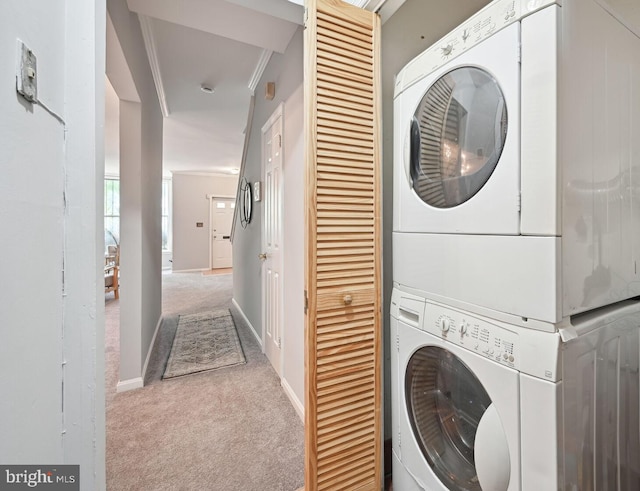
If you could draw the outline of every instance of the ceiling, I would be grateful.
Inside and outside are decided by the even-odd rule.
[[[239,170],[250,98],[272,54],[284,53],[295,32],[302,23],[303,11],[300,0],[127,0],[129,10],[138,15],[164,118],[163,169],[165,175],[175,172],[205,172],[230,173]],[[118,98],[107,79],[105,139],[105,172],[110,175],[118,175]],[[360,7],[368,0],[348,0]],[[202,85],[214,90],[211,94],[201,90]]]

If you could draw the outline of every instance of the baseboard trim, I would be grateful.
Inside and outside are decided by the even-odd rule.
[[[126,380],[118,382],[116,390],[119,393],[128,391],[141,388],[144,386],[142,377],[137,377],[135,378]]]
[[[305,419],[304,414],[304,407],[302,403],[298,398],[293,390],[286,380],[287,379],[281,378],[281,385],[286,395],[287,395],[291,402],[299,417],[304,424]]]
[[[262,349],[263,346],[261,338],[258,336],[257,332],[248,319],[239,305],[237,301],[233,297],[232,302],[232,303],[239,313],[250,329],[256,340],[261,349]]]
[[[163,320],[161,315],[157,323],[148,351],[143,367],[142,374],[142,381],[146,380],[147,371],[149,362],[155,345],[156,338]]]
[[[173,273],[183,273],[198,272],[207,271],[210,269],[208,268],[198,268],[194,269],[190,269],[176,270],[172,270]]]

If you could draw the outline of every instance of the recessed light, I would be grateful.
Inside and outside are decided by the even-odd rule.
[[[200,88],[202,92],[204,92],[210,94],[214,93],[214,88],[209,85],[205,83],[203,83]]]
[[[238,174],[239,174],[240,169],[236,168],[232,168],[230,171],[230,173],[235,175]]]

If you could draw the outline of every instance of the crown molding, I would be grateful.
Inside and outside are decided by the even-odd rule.
[[[170,114],[162,81],[157,51],[150,18],[142,14],[138,14],[139,21],[141,26],[144,42],[157,92],[159,101],[163,116],[166,118]]]
[[[255,94],[255,90],[264,72],[273,53],[273,50],[263,49],[260,57],[248,84],[251,96]]]

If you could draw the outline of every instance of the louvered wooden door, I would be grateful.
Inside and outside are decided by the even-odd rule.
[[[379,20],[377,15],[336,0],[312,0],[307,2],[305,45],[306,160],[307,178],[306,284],[308,299],[306,322],[306,461],[305,490],[380,490],[382,485],[381,382],[381,257],[379,139],[380,125],[379,106]]]

